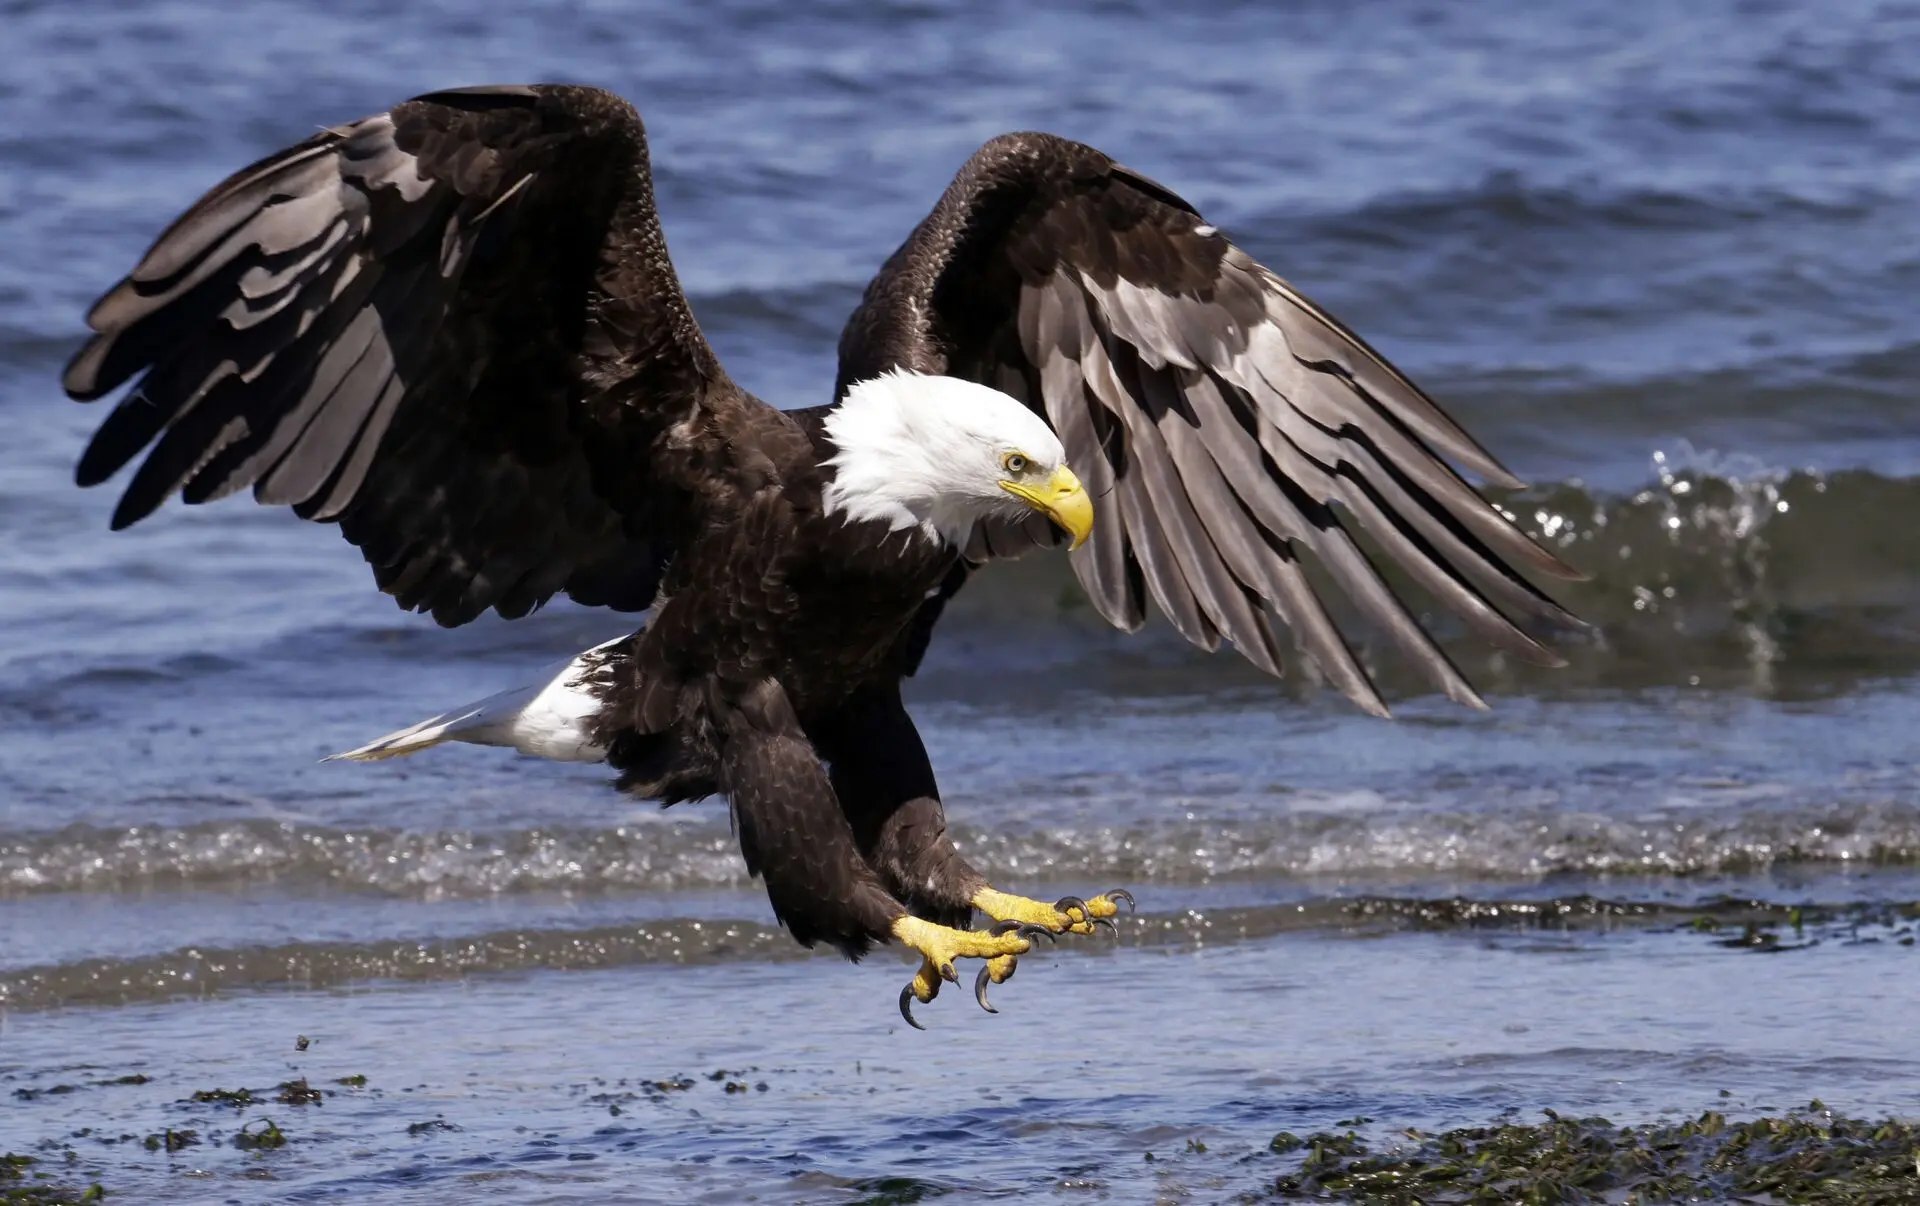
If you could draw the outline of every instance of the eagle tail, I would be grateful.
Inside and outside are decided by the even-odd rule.
[[[409,755],[448,741],[473,740],[487,745],[482,729],[474,723],[480,721],[484,713],[480,704],[467,709],[446,713],[389,734],[358,748],[329,755],[322,761],[344,760],[373,761]]]
[[[409,755],[442,743],[454,742],[511,747],[528,754],[553,760],[592,762],[605,760],[606,749],[594,741],[591,722],[603,703],[594,686],[606,667],[624,651],[614,649],[632,639],[625,636],[599,645],[554,668],[536,684],[500,693],[441,714],[389,734],[360,747],[328,756],[325,760],[373,761]]]

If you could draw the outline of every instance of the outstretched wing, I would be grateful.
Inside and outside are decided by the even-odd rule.
[[[1580,576],[1527,537],[1461,479],[1448,459],[1503,487],[1520,484],[1416,386],[1342,324],[1234,245],[1178,196],[1082,144],[1031,132],[993,139],[969,160],[938,204],[874,280],[840,340],[840,389],[894,366],[967,377],[1019,396],[1049,420],[1097,501],[1100,521],[1072,564],[1098,610],[1128,631],[1144,622],[1146,595],[1192,643],[1213,650],[1223,636],[1258,667],[1280,673],[1279,619],[1327,677],[1364,709],[1384,714],[1384,704],[1323,605],[1307,572],[1306,553],[1453,698],[1479,707],[1479,697],[1378,572],[1347,527],[1356,523],[1383,553],[1492,643],[1535,662],[1559,661],[1502,612],[1576,623],[1514,567],[1569,579]]]
[[[629,104],[598,89],[511,85],[434,93],[316,136],[237,173],[198,201],[88,314],[95,334],[68,367],[63,384],[73,398],[90,401],[143,374],[98,430],[76,470],[82,486],[102,482],[150,447],[112,517],[116,529],[141,519],[177,490],[192,504],[251,487],[257,499],[340,525],[400,604],[457,625],[490,608],[517,617],[563,589],[578,600],[629,609],[647,606],[689,511],[725,487],[741,430],[775,414],[731,385],[696,326],[671,265],[654,209],[643,125]]]

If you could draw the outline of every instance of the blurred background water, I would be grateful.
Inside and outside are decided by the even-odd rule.
[[[1920,1112],[1908,1012],[1920,989],[1906,907],[1920,895],[1920,800],[1912,760],[1920,703],[1920,125],[1920,6],[1895,0],[1668,5],[1224,4],[1185,14],[1154,4],[373,5],[9,0],[0,13],[0,951],[0,1150],[36,1151],[137,1200],[918,1200],[912,1195],[1214,1198],[1256,1191],[1273,1176],[1266,1137],[1367,1115],[1383,1126],[1455,1126],[1556,1107],[1643,1120],[1714,1104]],[[966,849],[1002,880],[1037,894],[1130,885],[1143,906],[1119,944],[1084,940],[1028,960],[991,1017],[944,997],[907,1033],[891,1010],[905,967],[803,956],[777,932],[714,804],[661,811],[607,790],[602,772],[465,749],[366,768],[314,759],[500,686],[623,628],[621,618],[556,604],[530,620],[445,631],[394,609],[338,534],[242,503],[166,510],[128,534],[106,532],[112,492],[74,490],[70,468],[100,411],[65,403],[56,382],[88,304],[180,209],[229,170],[316,129],[449,84],[556,79],[596,83],[632,98],[648,122],[665,229],[698,316],[736,379],[777,404],[823,401],[838,329],[868,277],[985,137],[1035,127],[1086,140],[1167,184],[1390,355],[1534,486],[1500,502],[1593,578],[1564,595],[1597,629],[1552,673],[1452,645],[1495,710],[1451,709],[1379,656],[1399,720],[1372,722],[1302,680],[1277,685],[1157,628],[1128,639],[1100,628],[1058,559],[1004,567],[974,584],[946,619],[912,697]],[[334,1097],[237,1111],[189,1094],[306,1076]],[[235,1150],[231,1133],[264,1110],[290,1137],[274,1152]],[[139,1142],[172,1127],[203,1140],[172,1154]]]

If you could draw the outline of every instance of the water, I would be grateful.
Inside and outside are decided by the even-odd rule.
[[[623,7],[290,4],[257,9],[17,2],[0,6],[0,414],[0,1151],[33,1152],[130,1200],[912,1200],[917,1195],[1215,1199],[1260,1190],[1280,1167],[1265,1140],[1365,1115],[1379,1134],[1576,1110],[1639,1122],[1713,1108],[1920,1113],[1907,1017],[1920,983],[1906,905],[1920,897],[1920,802],[1911,755],[1920,720],[1920,446],[1920,208],[1920,9],[1908,4],[1543,5],[1497,18],[1448,4],[1225,6],[1179,18],[1148,4]],[[606,790],[603,773],[468,749],[364,768],[316,761],[619,632],[619,619],[558,604],[530,620],[445,631],[391,608],[337,534],[242,504],[165,510],[127,535],[106,532],[111,494],[73,490],[69,470],[100,410],[65,404],[55,383],[85,307],[206,184],[313,128],[446,84],[546,78],[590,80],[632,97],[650,123],[665,227],[697,312],[734,376],[769,400],[807,405],[831,388],[833,337],[870,273],[984,137],[1035,126],[1086,139],[1167,183],[1394,357],[1534,486],[1500,502],[1593,577],[1564,595],[1597,628],[1551,673],[1451,644],[1495,711],[1451,709],[1369,644],[1399,719],[1375,723],[1299,679],[1277,686],[1157,629],[1126,639],[1097,626],[1057,560],[1003,567],[961,596],[911,694],[964,846],[1001,881],[1039,895],[1129,885],[1143,904],[1118,940],[1075,940],[1027,959],[988,1017],[951,989],[907,1032],[891,1009],[908,969],[885,951],[856,968],[785,941],[711,804],[665,812]],[[232,1135],[262,1116],[285,1128],[285,1148],[243,1152]],[[331,1093],[320,1106],[275,1103],[276,1084],[300,1076]],[[269,1101],[243,1110],[189,1100],[194,1091],[248,1087]],[[201,1140],[172,1154],[141,1143],[172,1128]]]

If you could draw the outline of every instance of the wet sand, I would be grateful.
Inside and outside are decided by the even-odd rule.
[[[1204,1201],[1260,1192],[1294,1167],[1273,1137],[1349,1131],[1384,1146],[1403,1132],[1596,1115],[1650,1122],[1792,1110],[1818,1095],[1859,1116],[1911,1111],[1916,1072],[1904,1002],[1920,989],[1920,969],[1905,921],[1815,923],[1790,951],[1729,942],[1745,928],[1670,924],[1380,924],[1358,909],[1352,925],[1246,939],[1154,939],[1151,914],[1117,947],[1091,939],[1029,961],[997,994],[1004,1014],[991,1018],[954,988],[922,1011],[928,1035],[885,1019],[887,1000],[908,969],[883,956],[852,972],[830,959],[497,974],[441,982],[266,991],[194,1002],[12,1016],[1,1034],[0,1088],[10,1094],[4,1146],[38,1156],[78,1185],[97,1180],[126,1201],[451,1200],[573,1201],[914,1200],[908,1193],[1133,1201],[1190,1194]],[[234,1145],[272,1120],[286,1144],[252,1151]],[[241,1108],[192,1096],[245,1088],[262,1100]],[[310,1105],[276,1101],[296,1078],[325,1095]],[[195,1138],[167,1152],[166,1132]]]

